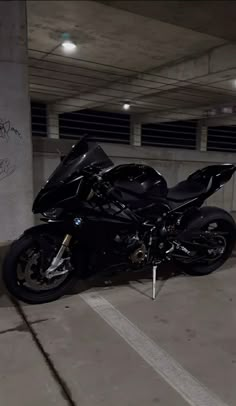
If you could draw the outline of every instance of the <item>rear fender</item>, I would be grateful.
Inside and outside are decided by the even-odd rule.
[[[224,210],[220,208],[214,207],[203,207],[200,209],[198,209],[191,213],[191,215],[187,213],[183,218],[182,227],[184,224],[184,230],[179,236],[180,239],[187,239],[192,231],[202,229],[208,222],[221,219],[228,220],[229,224],[234,230],[235,235],[236,237],[236,226],[235,222],[233,218],[229,213]]]

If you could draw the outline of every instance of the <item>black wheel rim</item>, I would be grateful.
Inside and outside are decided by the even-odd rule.
[[[60,286],[68,277],[69,272],[59,276],[49,279],[45,277],[45,271],[50,264],[58,249],[60,245],[60,241],[55,244],[55,239],[54,241],[49,237],[51,240],[51,246],[53,243],[53,247],[51,250],[51,255],[46,258],[46,261],[43,257],[43,250],[38,241],[32,241],[30,245],[21,254],[18,259],[17,268],[16,272],[17,284],[31,291],[40,292],[45,292],[56,288]],[[47,241],[49,240],[47,235]]]
[[[200,257],[193,262],[203,265],[210,265],[218,261],[223,257],[226,252],[230,235],[229,224],[223,220],[218,220],[216,221],[212,221],[205,225],[200,232],[200,237],[193,240],[193,244],[197,246],[196,255]]]
[[[232,230],[230,227],[229,223],[223,220],[211,221],[204,225],[201,230],[191,231],[189,236],[185,241],[181,241],[181,245],[185,248],[179,251],[176,256],[182,262],[188,264],[194,263],[200,266],[209,266],[215,263],[225,257],[231,244],[230,240],[232,237]]]

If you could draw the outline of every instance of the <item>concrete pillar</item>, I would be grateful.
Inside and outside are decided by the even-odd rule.
[[[207,145],[208,133],[208,129],[207,124],[205,120],[199,120],[197,128],[197,149],[202,152],[207,151]]]
[[[137,121],[137,120],[131,118],[130,127],[130,144],[134,146],[141,146],[142,140],[142,124],[138,122]]]
[[[32,145],[30,111],[30,103],[28,87],[27,35],[26,10],[26,6],[25,1],[19,0],[14,1],[0,1],[0,38],[2,39],[0,49],[0,220],[0,243],[16,238],[27,228],[32,224],[33,220],[32,211],[33,186],[32,161]]]
[[[59,139],[59,115],[55,110],[53,106],[49,104],[47,107],[47,134],[49,138]]]

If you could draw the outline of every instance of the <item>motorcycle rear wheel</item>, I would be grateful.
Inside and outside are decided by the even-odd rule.
[[[236,227],[235,222],[231,215],[225,211],[219,209],[219,214],[212,212],[212,215],[206,218],[202,222],[202,219],[197,220],[194,224],[194,228],[198,228],[198,220],[199,222],[199,230],[206,231],[210,227],[217,224],[216,233],[219,233],[219,238],[223,239],[222,245],[224,245],[224,249],[221,254],[216,255],[215,258],[209,252],[209,258],[190,263],[185,263],[180,261],[176,259],[175,262],[178,267],[184,271],[184,273],[194,276],[201,276],[209,274],[221,267],[227,260],[231,255],[235,245],[236,235]],[[191,223],[189,226],[191,227]]]

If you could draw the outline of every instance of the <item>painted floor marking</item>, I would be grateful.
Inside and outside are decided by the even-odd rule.
[[[188,402],[192,406],[230,406],[225,403],[183,368],[179,363],[156,343],[152,340],[137,327],[126,317],[109,302],[104,298],[94,293],[83,293],[80,296],[94,311],[114,329],[158,374]]]

